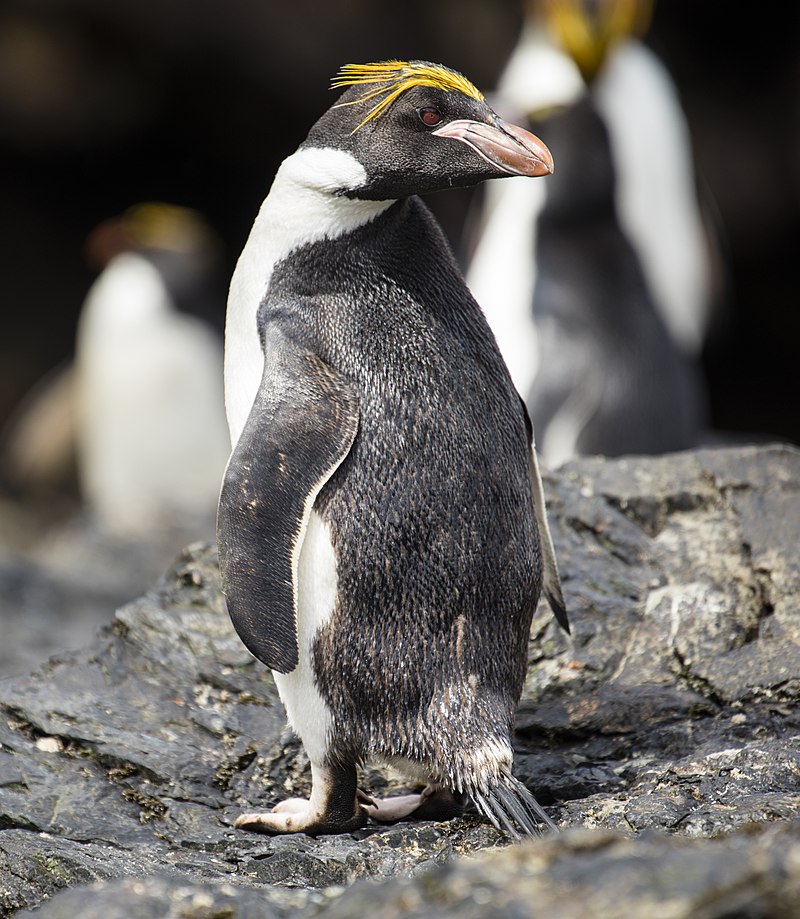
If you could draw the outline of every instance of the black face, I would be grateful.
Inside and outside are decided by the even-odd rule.
[[[488,105],[461,93],[430,87],[416,87],[403,93],[382,113],[358,127],[375,103],[375,99],[350,105],[336,104],[324,114],[311,130],[303,147],[331,147],[348,151],[367,169],[367,185],[346,193],[354,197],[382,200],[475,184],[486,179],[518,174],[539,175],[552,171],[552,162],[546,149],[535,137],[514,126],[504,124]],[[338,103],[361,99],[366,90],[363,86],[355,86],[344,93]]]

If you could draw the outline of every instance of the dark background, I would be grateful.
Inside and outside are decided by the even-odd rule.
[[[332,102],[328,81],[342,62],[422,57],[460,69],[482,88],[491,89],[517,37],[522,15],[517,0],[405,0],[401,4],[348,0],[25,0],[6,0],[0,10],[0,353],[0,426],[32,383],[70,354],[79,307],[95,273],[83,253],[87,235],[101,220],[143,200],[165,200],[199,209],[222,236],[225,254],[224,278],[229,275],[280,160],[294,150],[315,118]],[[781,2],[739,5],[705,0],[660,0],[648,40],[674,75],[693,133],[699,172],[717,208],[728,274],[725,317],[704,357],[716,428],[800,442],[797,352],[800,339],[800,206],[800,4]],[[469,202],[467,193],[435,196],[431,201],[456,246]]]

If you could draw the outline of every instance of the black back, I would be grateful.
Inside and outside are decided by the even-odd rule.
[[[320,686],[342,728],[336,743],[343,756],[361,758],[365,753],[446,759],[462,749],[463,737],[448,737],[448,730],[473,731],[470,743],[507,738],[512,712],[524,678],[529,627],[541,587],[541,556],[532,505],[528,442],[524,412],[488,326],[465,284],[441,231],[419,198],[400,200],[371,223],[342,238],[307,245],[276,266],[260,319],[283,326],[298,345],[315,353],[353,386],[360,404],[359,430],[350,452],[320,493],[315,506],[330,525],[338,557],[339,605],[330,624],[321,630],[315,646],[315,668]],[[424,720],[430,704],[459,709],[458,721],[443,725],[441,716]]]

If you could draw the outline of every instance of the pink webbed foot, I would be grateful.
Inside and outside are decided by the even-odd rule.
[[[368,817],[356,799],[355,768],[334,770],[312,764],[312,791],[310,799],[292,798],[282,801],[269,812],[246,813],[239,816],[233,825],[237,828],[276,835],[287,833],[303,832],[313,836],[317,835],[349,832],[365,825]]]
[[[382,798],[375,798],[358,789],[357,799],[363,811],[370,817],[379,822],[392,823],[408,818],[426,820],[447,820],[464,813],[466,801],[465,796],[457,796],[448,790],[434,785],[427,785],[421,793]]]

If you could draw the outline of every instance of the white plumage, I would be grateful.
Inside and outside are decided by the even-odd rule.
[[[143,256],[128,251],[113,258],[89,292],[80,319],[76,343],[76,400],[78,416],[78,445],[81,486],[91,512],[102,526],[115,532],[131,532],[185,521],[187,515],[208,518],[214,509],[229,448],[222,396],[222,350],[220,340],[205,322],[176,310],[158,270]]]
[[[235,447],[248,416],[261,381],[263,360],[256,323],[258,309],[266,293],[274,266],[296,248],[318,240],[340,236],[368,222],[389,207],[393,201],[368,201],[332,195],[331,191],[343,188],[356,188],[365,181],[365,168],[350,154],[342,150],[305,148],[288,157],[280,166],[268,195],[264,201],[239,259],[231,282],[225,333],[225,396],[231,443]]]

